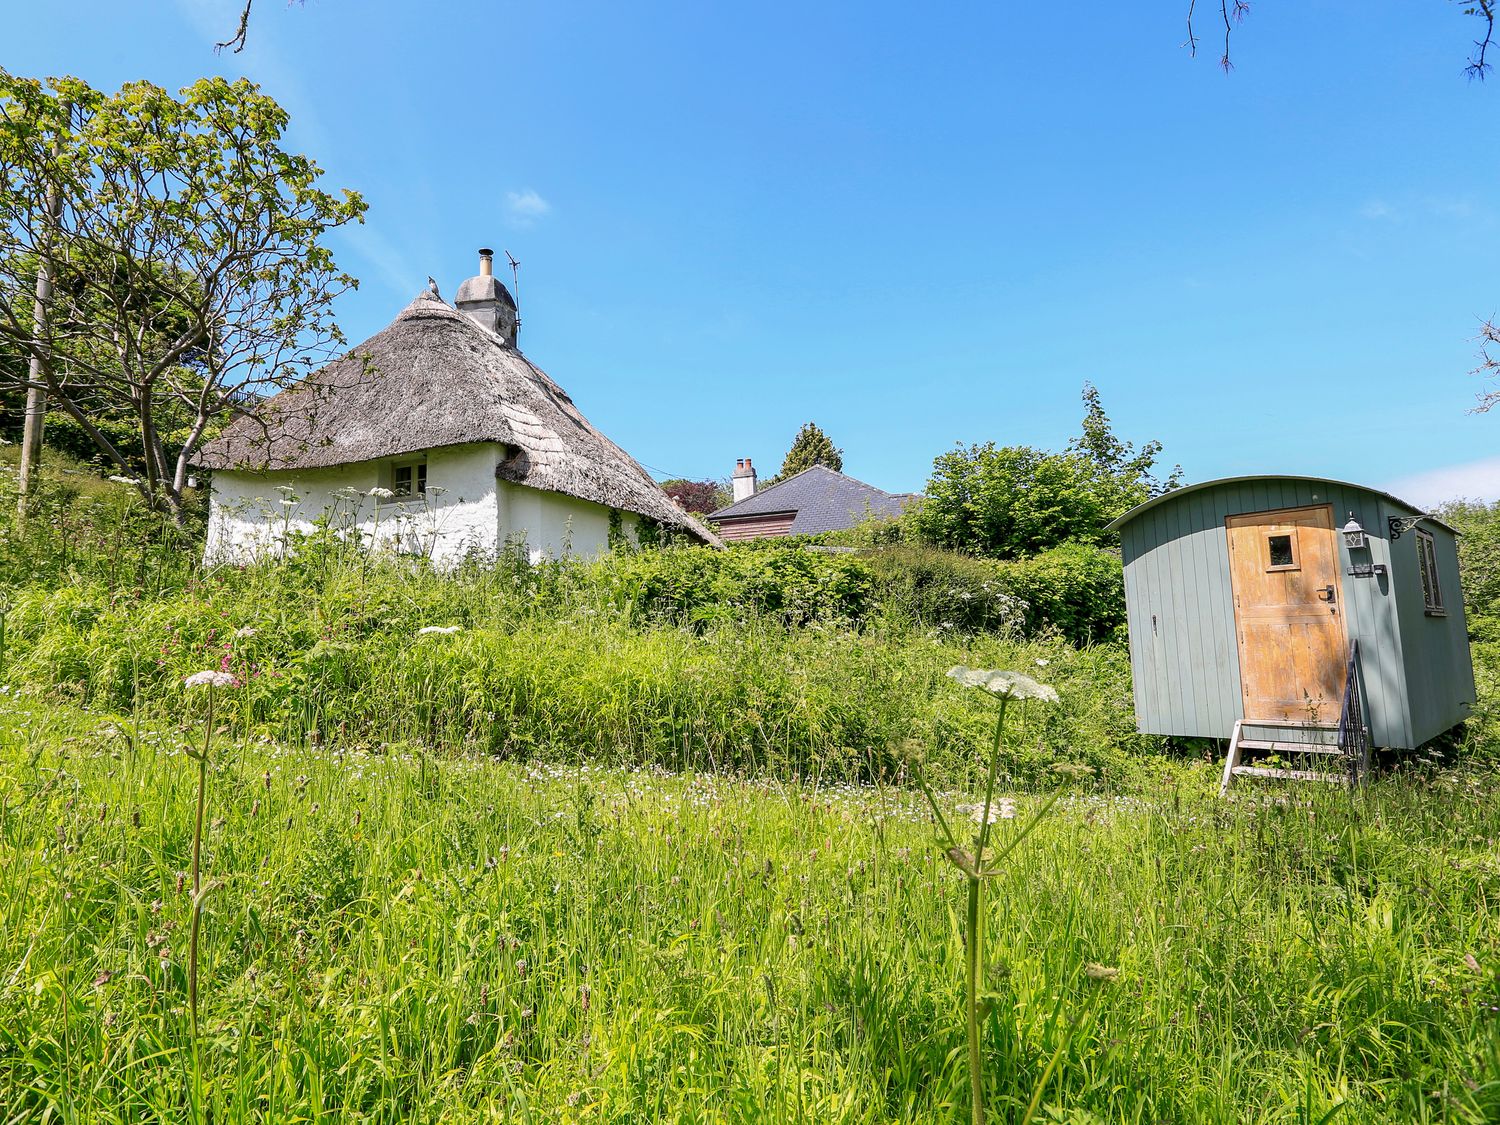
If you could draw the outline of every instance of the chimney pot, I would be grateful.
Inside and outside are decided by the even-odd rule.
[[[479,250],[480,266],[480,276],[488,277],[493,275],[493,250],[489,248],[482,248]]]
[[[738,502],[754,495],[756,490],[757,476],[750,458],[737,459],[736,467],[732,480],[734,502]]]

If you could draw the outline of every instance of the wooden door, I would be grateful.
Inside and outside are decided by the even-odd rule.
[[[1226,519],[1245,719],[1338,723],[1346,674],[1346,646],[1337,542],[1331,506],[1319,506],[1233,516]]]

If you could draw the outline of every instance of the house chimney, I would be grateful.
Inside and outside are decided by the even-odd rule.
[[[463,282],[458,291],[454,303],[456,308],[482,327],[500,336],[507,344],[515,346],[519,323],[516,304],[509,291],[493,274],[493,250],[483,247],[479,252],[479,274]]]
[[[749,498],[756,493],[757,475],[750,458],[738,459],[732,478],[733,498],[736,503]]]

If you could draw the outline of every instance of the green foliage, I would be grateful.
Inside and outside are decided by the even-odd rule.
[[[332,300],[356,282],[338,270],[324,241],[329,231],[361,219],[366,205],[351,192],[336,196],[320,188],[321,171],[312,161],[281,147],[289,116],[249,81],[203,78],[174,95],[145,81],[128,83],[112,96],[72,77],[35,81],[0,70],[0,331],[11,352],[47,360],[42,377],[51,398],[117,470],[131,470],[130,450],[119,448],[95,418],[132,422],[142,454],[142,496],[181,517],[186,465],[211,426],[253,395],[294,383],[343,339],[332,318]],[[45,316],[32,321],[34,284],[42,266],[56,282]],[[0,376],[19,377],[16,363],[3,361]]]
[[[1112,640],[1124,642],[1126,617],[1122,564],[1118,553],[1082,543],[1066,543],[1034,556],[1001,564],[1001,574],[1010,591],[1026,605],[1026,627],[1033,632],[1054,629],[1073,645]]]
[[[1115,437],[1093,386],[1085,385],[1084,397],[1087,408],[1082,434],[1062,453],[1051,453],[1026,446],[996,447],[993,442],[959,447],[936,458],[925,498],[910,516],[914,530],[925,541],[944,548],[1000,558],[1019,558],[1071,542],[1103,545],[1111,541],[1106,524],[1163,489],[1176,486],[1176,472],[1163,483],[1151,475],[1161,444],[1150,441],[1138,452]]]
[[[842,450],[834,446],[832,441],[814,422],[807,422],[799,429],[777,475],[761,484],[761,488],[768,487],[816,465],[821,465],[839,472],[843,466]]]
[[[947,551],[921,547],[897,546],[864,551],[859,557],[870,570],[885,607],[897,620],[926,628],[967,632],[992,630],[1019,636],[1025,629],[1028,607],[997,563]]]
[[[631,619],[701,626],[713,621],[745,621],[765,618],[787,626],[801,626],[816,621],[858,624],[865,620],[873,601],[869,570],[850,556],[796,548],[755,551],[724,551],[703,547],[680,547],[662,551],[614,554],[575,574],[590,587],[599,590]]]

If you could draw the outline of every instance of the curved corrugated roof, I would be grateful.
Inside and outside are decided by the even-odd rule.
[[[1384,498],[1406,509],[1415,515],[1424,515],[1426,519],[1456,534],[1456,530],[1443,520],[1425,513],[1419,508],[1382,489],[1336,479],[1294,474],[1259,474],[1226,477],[1184,486],[1165,492],[1131,509],[1107,525],[1106,530],[1115,531],[1147,511],[1188,494],[1224,485],[1262,481],[1296,481],[1332,485],[1367,492]]]
[[[406,307],[387,328],[299,384],[258,405],[198,452],[194,464],[210,469],[289,470],[334,466],[461,444],[495,442],[510,448],[497,473],[503,479],[646,516],[717,546],[718,537],[673,502],[639,464],[585,420],[565,391],[505,340],[438,299],[423,294]]]

